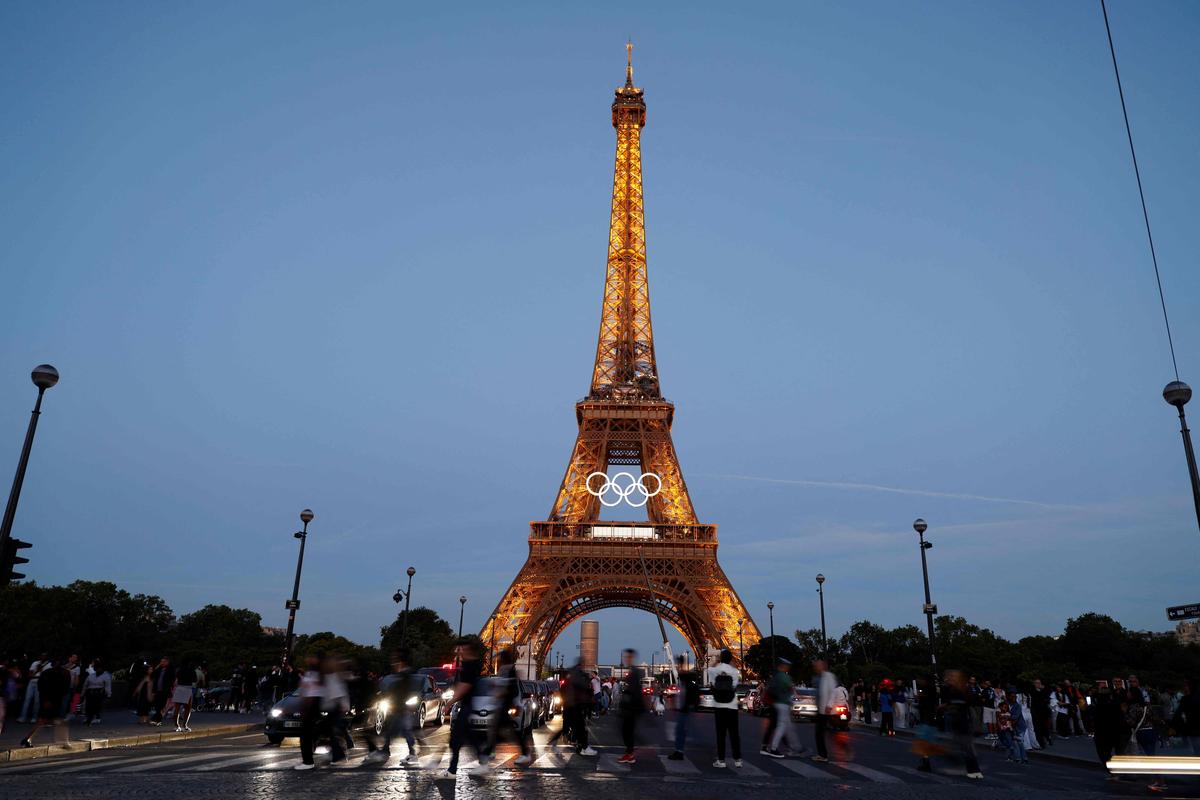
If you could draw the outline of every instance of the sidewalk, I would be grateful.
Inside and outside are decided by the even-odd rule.
[[[169,719],[160,727],[139,724],[128,708],[108,708],[100,724],[85,725],[82,718],[77,718],[66,724],[69,744],[65,747],[54,739],[56,731],[48,727],[40,729],[30,749],[21,747],[20,742],[33,727],[31,723],[17,723],[15,716],[6,720],[6,729],[0,736],[0,762],[4,762],[69,754],[114,747],[126,747],[253,730],[263,726],[263,717],[258,714],[241,714],[222,712],[194,712],[190,719],[191,733],[175,733],[173,720]]]

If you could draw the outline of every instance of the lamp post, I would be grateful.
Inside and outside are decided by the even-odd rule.
[[[770,620],[771,653],[772,661],[772,669],[774,669],[776,662],[776,648],[774,640],[773,613],[774,603],[769,600],[768,605]]]
[[[284,663],[289,663],[291,659],[294,636],[294,623],[299,604],[298,592],[300,584],[307,533],[307,526],[314,518],[313,512],[306,508],[300,514],[300,518],[303,524],[302,530],[293,534],[294,538],[299,539],[300,545],[292,595],[291,599],[286,605],[289,615],[285,640]]]
[[[459,597],[460,607],[460,618],[458,628],[458,638],[462,638],[463,616],[466,602],[468,598],[464,595]]]
[[[744,618],[740,618],[738,621],[739,647],[739,656],[740,664],[743,669],[745,668],[744,659],[743,630]]]
[[[1187,426],[1184,410],[1184,405],[1191,399],[1192,391],[1186,383],[1177,380],[1170,383],[1164,388],[1163,395],[1165,401],[1177,408],[1180,420],[1182,436],[1191,485],[1198,525],[1200,525],[1200,476],[1191,438],[1190,431]]]
[[[931,600],[927,564],[926,550],[933,546],[931,542],[927,542],[923,537],[928,525],[923,519],[919,518],[913,522],[913,529],[918,533],[924,586],[925,605],[923,609],[927,619],[931,666],[935,685],[938,679],[934,633],[934,619],[937,609]]]
[[[410,566],[406,571],[408,578],[407,589],[403,591],[398,589],[393,596],[393,601],[398,604],[402,598],[405,604],[402,620],[402,633],[400,646],[402,649],[406,647],[407,633],[407,626],[411,597],[411,593],[412,579],[416,571],[414,567]]]
[[[827,651],[827,637],[823,598],[823,585],[826,577],[822,574],[817,574],[816,579],[818,587],[822,639],[822,658],[826,658],[828,654]]]
[[[0,527],[0,552],[5,551],[5,545],[10,538],[16,511],[39,418],[43,396],[46,390],[56,385],[59,379],[59,372],[52,366],[45,363],[34,368],[31,373],[31,380],[38,389],[38,393],[27,430],[7,504]]]

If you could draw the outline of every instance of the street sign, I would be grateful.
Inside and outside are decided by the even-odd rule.
[[[936,604],[931,603],[923,605],[923,613],[930,614],[937,614],[938,610]]]
[[[300,600],[290,600],[290,599],[285,602],[285,610],[298,610],[300,606]]]
[[[1200,618],[1200,603],[1196,603],[1174,607],[1169,607],[1166,609],[1169,620],[1174,621],[1184,620],[1196,618]]]

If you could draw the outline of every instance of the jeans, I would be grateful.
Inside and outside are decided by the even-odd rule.
[[[717,756],[718,760],[725,760],[725,744],[726,734],[728,734],[731,746],[733,758],[737,760],[741,760],[740,734],[738,722],[738,709],[714,708],[714,714],[716,730]]]
[[[773,703],[773,710],[775,721],[775,727],[770,746],[771,750],[778,751],[785,738],[790,746],[796,743],[792,734],[790,714],[790,706],[785,703]]]
[[[682,753],[686,744],[687,729],[689,722],[689,712],[684,710],[679,710],[676,715],[674,742],[674,751]]]
[[[40,706],[39,699],[40,699],[37,681],[34,677],[28,684],[25,697],[20,716],[21,719],[36,719]]]
[[[1008,732],[1010,740],[1009,747],[1010,756],[1016,761],[1023,762],[1027,762],[1027,755],[1024,742],[1024,737],[1023,732],[1010,731]]]

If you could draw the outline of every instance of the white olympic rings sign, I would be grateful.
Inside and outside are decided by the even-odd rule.
[[[656,496],[662,489],[662,480],[656,473],[644,473],[635,478],[630,472],[618,472],[610,479],[606,473],[597,471],[590,474],[585,482],[588,492],[599,499],[605,507],[614,507],[625,501],[635,507],[644,506],[649,498]],[[652,478],[656,486],[651,492],[646,483],[647,478]],[[603,481],[598,488],[594,488],[594,480],[598,476]],[[615,500],[610,503],[609,498],[614,496]]]

